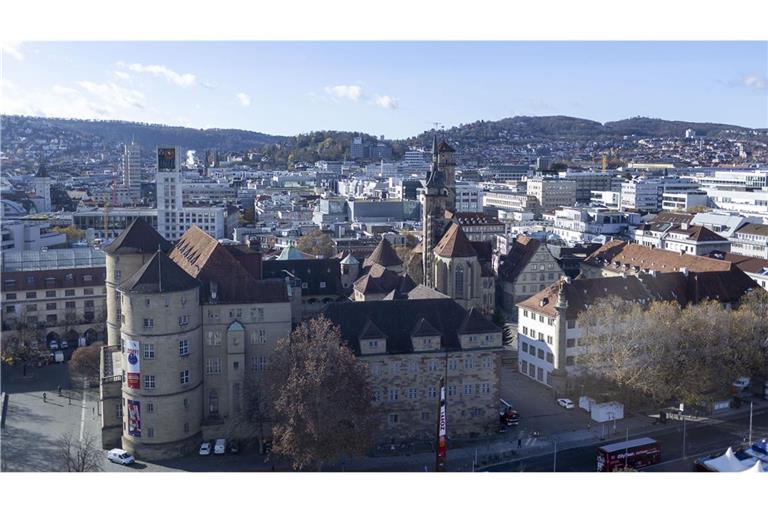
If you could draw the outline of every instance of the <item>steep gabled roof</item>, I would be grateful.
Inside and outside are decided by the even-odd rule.
[[[438,153],[449,152],[455,152],[455,148],[454,150],[447,142],[443,141],[438,145],[437,149]]]
[[[500,277],[504,280],[510,282],[514,282],[531,260],[543,243],[539,240],[522,235],[519,235],[513,242],[512,246],[499,271]]]
[[[192,289],[200,286],[199,282],[184,271],[163,252],[157,251],[138,271],[119,286],[119,290],[124,293],[159,293],[174,292]]]
[[[448,258],[455,257],[476,257],[477,253],[459,224],[453,223],[446,232],[434,249],[434,253],[439,256]]]
[[[440,331],[439,331],[433,326],[424,318],[421,318],[416,324],[411,334],[412,337],[427,336],[431,336],[440,335]]]
[[[703,226],[690,226],[686,229],[680,228],[671,230],[670,233],[682,234],[687,235],[688,240],[699,242],[724,242],[728,240]]]
[[[367,318],[365,323],[359,335],[359,339],[367,339],[386,338],[386,336],[376,325],[370,318]]]
[[[409,281],[415,285],[410,277],[407,277],[407,281],[403,283],[403,278],[397,273],[377,263],[375,263],[369,268],[368,273],[356,280],[353,285],[354,289],[360,293],[369,294],[385,294],[400,288],[401,284],[407,285]]]
[[[768,259],[758,258],[740,255],[732,253],[726,253],[724,259],[736,265],[743,272],[763,275],[768,276]]]
[[[210,297],[213,283],[216,293],[216,301],[226,303],[250,303],[287,302],[287,288],[283,279],[269,280],[258,280],[221,244],[197,226],[192,226],[185,232],[169,255],[171,259],[190,275],[200,280],[203,285],[204,298]]]
[[[110,254],[128,254],[132,253],[151,254],[159,250],[166,252],[170,251],[173,245],[165,239],[150,225],[142,218],[142,217],[138,217],[109,244],[103,250]]]
[[[285,247],[277,257],[276,260],[303,260],[310,259],[307,255],[295,247],[289,246],[290,247]]]
[[[386,238],[382,238],[382,239],[371,254],[364,261],[363,268],[368,267],[376,263],[384,267],[397,266],[403,263],[390,243]]]

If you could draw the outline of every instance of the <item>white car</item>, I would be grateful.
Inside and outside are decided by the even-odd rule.
[[[562,407],[566,409],[573,409],[575,406],[573,402],[569,399],[565,398],[561,398],[557,399],[557,404]]]
[[[66,340],[62,340],[60,345],[62,349],[67,349],[68,347],[68,342]]]
[[[220,438],[215,441],[214,452],[214,453],[218,455],[227,453],[226,452],[226,439]]]
[[[750,386],[751,379],[748,377],[741,377],[732,382],[732,386],[737,389],[735,390],[742,391],[743,391]]]
[[[134,457],[125,450],[115,448],[110,450],[107,454],[107,458],[112,462],[124,465],[129,465],[135,462]]]
[[[206,456],[211,454],[211,445],[209,442],[205,442],[201,444],[199,451],[199,455],[201,455]]]
[[[59,345],[57,341],[56,340],[52,340],[49,345],[50,349],[53,350],[57,350],[59,349]]]

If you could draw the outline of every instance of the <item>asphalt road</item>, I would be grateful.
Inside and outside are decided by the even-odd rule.
[[[683,472],[692,471],[694,460],[701,455],[718,452],[722,453],[729,445],[736,446],[747,436],[749,429],[749,413],[747,408],[737,417],[732,417],[712,425],[698,425],[693,422],[686,422],[686,457],[683,459],[683,422],[671,422],[671,431],[649,435],[661,443],[662,461],[657,465],[644,469],[644,471],[667,472]],[[556,468],[560,472],[594,472],[596,463],[596,448],[605,443],[599,443],[591,446],[569,449],[557,453],[556,460],[553,451],[548,454],[487,468],[493,472],[552,472]],[[768,411],[763,410],[753,416],[753,440],[768,437]]]

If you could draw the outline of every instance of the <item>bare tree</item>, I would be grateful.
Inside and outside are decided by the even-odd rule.
[[[85,435],[82,439],[74,439],[70,433],[66,433],[61,436],[60,441],[59,453],[61,458],[64,469],[68,472],[92,472],[101,471],[102,467],[102,450],[97,446],[96,438],[89,434]]]
[[[360,362],[342,340],[338,327],[322,316],[301,324],[291,333],[290,338],[278,341],[267,370],[267,395],[273,407],[273,451],[290,459],[295,470],[310,467],[318,469],[342,455],[364,454],[373,443],[376,423],[372,403],[372,393],[367,366]]]
[[[317,229],[316,229],[311,232],[301,237],[297,240],[296,247],[301,251],[308,254],[322,256],[327,258],[334,255],[334,245],[333,240],[329,234]]]

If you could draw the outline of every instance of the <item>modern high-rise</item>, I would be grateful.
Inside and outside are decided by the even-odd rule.
[[[142,170],[140,156],[140,146],[133,141],[129,144],[125,144],[122,160],[123,184],[128,190],[130,199],[135,202],[140,201],[141,197]]]
[[[157,147],[157,155],[156,192],[158,216],[158,231],[171,240],[176,240],[181,236],[180,227],[180,212],[183,204],[182,197],[182,187],[180,169],[180,147]]]

